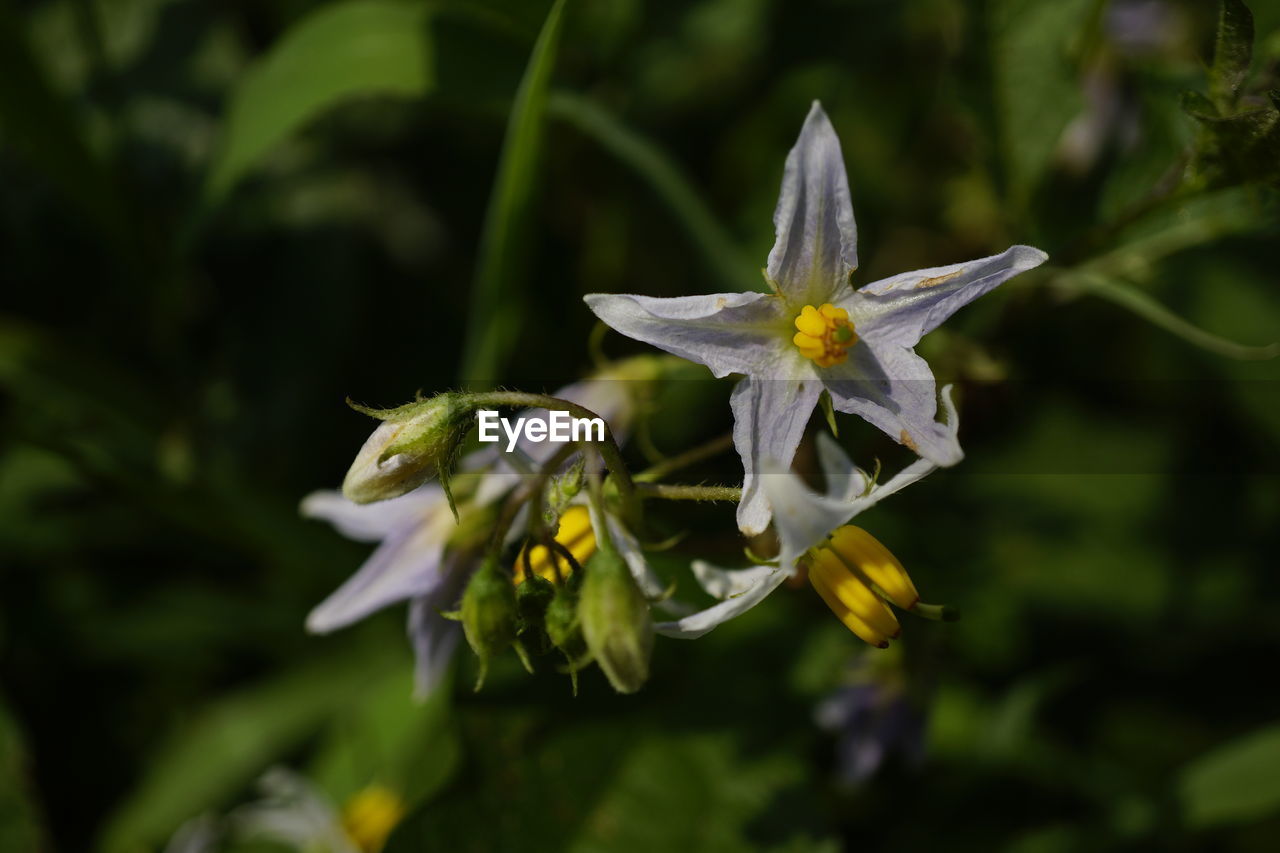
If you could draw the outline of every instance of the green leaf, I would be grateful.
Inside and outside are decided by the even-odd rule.
[[[561,91],[552,93],[548,107],[551,113],[592,138],[634,171],[668,207],[674,217],[686,230],[695,248],[701,252],[709,270],[719,278],[725,288],[732,290],[768,290],[767,286],[752,264],[741,254],[733,239],[707,207],[684,175],[656,145],[628,128],[593,100],[571,93]]]
[[[385,670],[378,657],[362,654],[301,669],[227,697],[198,715],[160,750],[141,782],[109,823],[103,847],[108,853],[152,848],[163,842],[185,821],[209,809],[218,807],[275,761],[321,727],[324,721],[364,692]]]
[[[1222,0],[1213,59],[1209,74],[1210,95],[1221,111],[1226,112],[1235,104],[1251,63],[1254,26],[1252,13],[1241,0]]]
[[[798,749],[745,750],[730,732],[663,730],[632,715],[622,722],[580,720],[572,730],[556,730],[528,743],[515,764],[485,768],[409,818],[392,836],[386,853],[422,850],[431,845],[457,850],[553,849],[618,853],[665,850],[740,851],[767,849],[813,850],[832,848],[820,836],[820,821],[814,798],[797,799],[782,816],[771,816],[767,805],[786,793],[811,793]],[[761,835],[776,843],[762,846]]]
[[[28,777],[28,759],[17,724],[9,715],[6,707],[0,703],[0,850],[45,850],[43,835],[35,806],[31,798]]]
[[[1270,105],[1225,116],[1218,116],[1199,112],[1196,104],[1188,105],[1189,99],[1184,99],[1184,108],[1200,121],[1209,137],[1205,155],[1224,159],[1243,180],[1269,181],[1280,175],[1280,111]]]
[[[461,757],[460,744],[451,713],[452,704],[451,681],[446,677],[424,702],[413,702],[413,669],[411,664],[387,674],[333,721],[310,775],[339,803],[373,783],[385,784],[396,792],[412,808],[440,789],[455,772]]]
[[[556,0],[545,20],[512,105],[497,174],[487,210],[480,245],[460,375],[465,381],[492,382],[514,345],[520,317],[520,291],[527,266],[528,218],[542,152],[548,87],[555,63],[565,0]]]
[[[1116,248],[1086,262],[1077,270],[1131,280],[1146,280],[1155,272],[1157,262],[1177,253],[1235,235],[1258,233],[1274,228],[1276,218],[1268,212],[1264,195],[1249,187],[1237,187],[1187,197],[1159,207],[1123,230],[1115,239]]]
[[[1202,349],[1230,358],[1245,360],[1261,360],[1273,358],[1280,354],[1280,341],[1258,346],[1241,344],[1200,328],[1174,313],[1148,294],[1124,282],[1096,275],[1081,274],[1068,277],[1071,284],[1083,292],[1091,293],[1127,309],[1151,323]]]
[[[1183,769],[1178,781],[1178,795],[1182,805],[1184,819],[1189,826],[1198,827],[1259,819],[1280,810],[1280,723],[1265,728],[1220,747],[1199,758]]]
[[[432,43],[428,27],[430,7],[424,3],[389,0],[350,0],[320,8],[296,24],[246,73],[231,95],[221,146],[211,166],[205,188],[205,203],[215,204],[277,143],[334,105],[353,96],[382,95],[419,97],[433,87]]]
[[[87,214],[113,240],[121,240],[125,232],[120,197],[106,163],[86,142],[89,135],[71,108],[53,89],[23,36],[24,22],[0,4],[0,97],[0,138],[6,146],[12,146]]]
[[[1025,204],[1049,164],[1061,136],[1069,121],[1083,108],[1078,71],[1070,54],[1071,43],[1083,32],[1088,22],[1092,0],[1061,0],[1049,4],[1038,0],[995,0],[989,5],[993,79],[1002,147],[1008,175],[1010,194],[1016,204]]]

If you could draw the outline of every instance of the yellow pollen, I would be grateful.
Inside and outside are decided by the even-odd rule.
[[[377,853],[382,850],[388,836],[404,815],[405,809],[404,803],[396,793],[387,787],[375,784],[359,791],[348,800],[342,811],[342,826],[348,837],[362,853]]]
[[[554,540],[564,546],[580,565],[590,558],[596,549],[596,541],[590,522],[589,512],[585,506],[572,506],[561,515],[559,530]],[[561,576],[566,576],[572,568],[562,554],[557,554],[543,545],[526,546],[529,563],[534,573],[553,582],[557,579],[556,566],[558,562]],[[514,580],[517,585],[525,579],[525,553],[523,550],[516,560],[514,568]]]
[[[845,309],[836,307],[830,303],[824,303],[818,308],[807,304],[793,322],[797,330],[792,340],[803,356],[813,361],[820,367],[830,367],[844,362],[847,358],[848,350],[857,343],[858,337]]]

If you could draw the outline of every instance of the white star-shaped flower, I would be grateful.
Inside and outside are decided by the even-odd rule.
[[[929,365],[912,350],[917,342],[961,307],[1015,275],[1043,263],[1047,254],[1029,246],[1014,246],[999,255],[943,267],[913,271],[853,289],[848,278],[857,265],[856,229],[839,141],[825,113],[816,101],[788,158],[774,221],[777,236],[765,269],[773,294],[751,292],[665,298],[632,295],[588,294],[586,304],[604,322],[621,333],[709,367],[716,377],[743,374],[730,399],[735,419],[734,440],[744,466],[743,496],[737,514],[739,528],[750,536],[766,529],[772,513],[759,476],[767,460],[788,466],[821,394],[827,390],[836,410],[859,415],[936,466],[953,465],[963,457],[953,432],[937,421],[936,383]]]

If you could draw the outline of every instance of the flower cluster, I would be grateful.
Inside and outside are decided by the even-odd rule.
[[[950,386],[939,395],[931,369],[913,347],[963,305],[1045,260],[1045,253],[1024,245],[978,260],[904,273],[854,289],[849,281],[857,265],[856,229],[839,140],[819,104],[814,104],[786,163],[765,276],[771,291],[663,298],[634,294],[589,294],[585,303],[609,328],[705,367],[716,377],[741,376],[732,392],[733,442],[743,466],[742,487],[679,486],[655,482],[705,453],[695,449],[638,476],[629,471],[619,448],[641,403],[636,392],[661,379],[673,360],[642,355],[549,396],[516,392],[451,392],[386,411],[362,410],[382,420],[348,472],[341,494],[321,491],[303,501],[303,514],[328,520],[350,537],[381,543],[362,569],[309,616],[310,631],[330,632],[400,600],[410,601],[409,632],[418,660],[418,690],[430,690],[452,656],[460,631],[480,660],[480,682],[490,658],[512,648],[532,671],[532,657],[554,651],[571,675],[594,661],[619,692],[633,692],[647,680],[653,634],[693,639],[752,608],[788,579],[803,576],[851,633],[882,648],[902,631],[893,609],[947,619],[948,609],[922,603],[912,579],[887,547],[850,520],[899,490],[963,458]],[[715,603],[701,611],[672,599],[647,564],[643,542],[645,503],[662,498],[736,499],[738,530],[753,538],[773,528],[778,555],[732,571],[694,560],[692,574]],[[919,457],[885,482],[856,466],[828,434],[815,440],[825,489],[816,493],[790,468],[813,412],[821,403],[827,411],[857,414]],[[604,442],[567,441],[475,450],[456,461],[476,410],[505,405],[602,419],[609,425]]]

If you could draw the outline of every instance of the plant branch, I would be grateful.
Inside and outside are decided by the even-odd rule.
[[[736,502],[741,500],[741,487],[656,484],[646,482],[637,484],[638,493],[643,497],[670,500],[705,501],[717,501]]]

